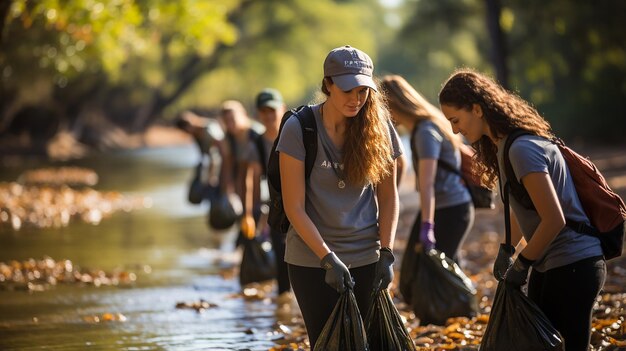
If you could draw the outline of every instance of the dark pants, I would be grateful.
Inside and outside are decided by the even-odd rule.
[[[457,252],[463,241],[473,226],[475,209],[470,202],[462,204],[435,210],[434,219],[435,224],[434,231],[436,241],[435,248],[440,251],[444,252],[446,256],[458,262]],[[419,238],[421,226],[421,212],[419,212],[410,234],[414,238],[414,242],[419,242]]]
[[[339,297],[337,291],[325,283],[325,270],[321,268],[316,268],[297,266],[289,264],[288,267],[291,284],[303,317],[312,349],[337,302]],[[349,270],[355,282],[354,294],[363,320],[367,315],[371,301],[371,295],[373,288],[376,263],[351,269]]]
[[[546,315],[563,337],[566,351],[586,351],[589,347],[592,312],[594,303],[605,282],[607,270],[605,260],[599,256],[581,260],[568,265],[552,269],[542,273],[533,270],[530,275],[528,289],[528,297],[535,302]]]
[[[276,260],[276,265],[278,292],[278,296],[282,293],[290,290],[290,284],[288,272],[287,264],[284,260],[285,252],[285,238],[286,234],[279,231],[271,229],[270,232],[270,237]]]

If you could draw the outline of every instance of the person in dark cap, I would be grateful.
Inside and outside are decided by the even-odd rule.
[[[244,201],[244,217],[242,221],[243,232],[251,233],[269,233],[276,259],[277,283],[276,314],[279,319],[289,319],[293,316],[298,314],[299,310],[291,289],[287,269],[287,265],[284,260],[285,244],[285,235],[278,230],[271,229],[267,224],[266,218],[262,214],[263,204],[267,203],[267,192],[261,189],[267,189],[266,178],[266,170],[270,154],[274,141],[278,135],[281,118],[286,111],[286,107],[281,94],[277,89],[267,88],[259,92],[256,97],[256,114],[258,121],[265,127],[265,131],[257,140],[251,140],[248,144],[247,161],[245,175],[246,181]]]
[[[280,134],[277,149],[280,163],[282,195],[285,212],[291,224],[287,233],[285,259],[288,264],[290,282],[302,313],[312,349],[340,296],[350,288],[354,293],[362,317],[367,316],[372,291],[377,288],[386,289],[393,279],[393,246],[398,217],[399,202],[396,181],[396,161],[402,151],[388,111],[373,77],[373,62],[366,53],[350,46],[334,48],[327,56],[323,65],[324,73],[321,90],[326,97],[322,103],[310,106],[315,117],[318,141],[316,160],[309,178],[305,180],[305,150],[299,118],[288,118]]]

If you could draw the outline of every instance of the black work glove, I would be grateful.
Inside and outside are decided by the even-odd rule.
[[[512,256],[515,252],[515,248],[511,245],[504,244],[500,244],[499,250],[495,261],[493,267],[493,274],[495,278],[499,281],[503,280],[507,271],[513,264]]]
[[[393,280],[394,275],[393,266],[395,259],[391,249],[387,248],[381,248],[379,260],[376,266],[374,285],[380,289],[386,289]]]
[[[334,252],[329,252],[321,261],[321,267],[326,270],[325,277],[325,282],[339,292],[340,294],[345,292],[346,288],[354,288],[354,282],[348,269],[342,261],[336,256]]]
[[[528,273],[529,269],[534,262],[534,261],[526,258],[520,253],[517,258],[513,264],[506,273],[505,278],[506,283],[516,287],[519,287],[523,285],[527,282]]]

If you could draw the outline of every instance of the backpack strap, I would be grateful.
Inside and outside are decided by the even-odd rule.
[[[518,202],[524,207],[528,209],[535,209],[530,196],[522,184],[518,181],[511,164],[509,156],[509,150],[514,140],[523,135],[535,135],[532,133],[522,129],[515,129],[508,135],[503,152],[504,169],[507,180],[503,187],[500,181],[501,192],[505,209],[505,227],[507,234],[507,238],[510,242],[510,219],[506,218],[509,216],[509,192],[513,195]],[[566,226],[579,233],[597,236],[599,233],[597,229],[583,222],[579,222],[566,218]],[[564,145],[560,139],[555,139],[550,141],[558,146]]]
[[[307,105],[299,107],[295,114],[299,121],[302,129],[304,148],[305,146],[305,180],[309,179],[314,165],[317,154],[317,127],[312,108]]]
[[[461,170],[454,167],[450,164],[449,163],[442,160],[443,159],[438,159],[438,167],[442,168],[450,172],[454,173],[458,175],[465,180],[462,173],[461,174]]]
[[[530,197],[523,185],[518,181],[510,162],[509,153],[510,148],[514,140],[523,135],[533,134],[528,131],[521,129],[514,129],[507,137],[504,147],[503,154],[504,170],[507,180],[503,186],[502,181],[502,177],[499,177],[500,192],[504,206],[505,228],[505,242],[507,245],[511,245],[511,231],[510,208],[509,200],[510,192],[525,208],[534,209],[534,205],[530,199]]]
[[[416,142],[415,144],[416,135],[419,125],[417,122],[411,133],[410,143],[412,155],[413,167],[416,174],[418,173],[417,167],[419,160],[417,152]],[[455,167],[439,158],[438,157],[437,163],[437,167],[444,169],[461,177],[466,184],[469,184],[463,175],[460,169],[455,168]]]
[[[520,183],[515,174],[509,157],[509,151],[512,144],[517,138],[523,135],[535,135],[527,130],[519,129],[515,129],[508,135],[504,145],[503,156],[504,170],[507,180],[507,184],[502,185],[502,178],[499,176],[500,187],[502,196],[503,196],[508,185],[508,191],[510,191],[518,202],[527,209],[534,209],[535,207],[529,195],[523,185]],[[504,196],[502,200],[504,201]]]
[[[269,159],[267,171],[267,177],[270,184],[277,192],[281,192],[280,174],[278,171],[278,156],[276,150],[280,135],[287,120],[293,116],[297,117],[302,128],[303,142],[305,149],[305,179],[308,180],[312,171],[317,153],[317,128],[314,114],[310,106],[304,105],[288,111],[283,115],[279,129],[278,137],[275,139]]]
[[[416,134],[418,130],[419,126],[419,122],[417,123],[416,123],[412,131],[411,132],[410,141],[410,145],[412,157],[412,163],[414,171],[417,176],[418,173],[418,156],[416,144],[415,142],[416,138]]]

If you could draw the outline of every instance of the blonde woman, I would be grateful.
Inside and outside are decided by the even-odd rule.
[[[288,264],[289,277],[304,319],[310,342],[313,347],[339,296],[347,289],[353,289],[362,317],[367,315],[372,290],[377,287],[386,288],[393,279],[393,246],[398,217],[398,196],[396,184],[396,159],[402,152],[387,110],[373,78],[373,65],[369,56],[356,48],[344,46],[332,50],[325,59],[323,80],[321,89],[326,98],[324,102],[311,106],[316,120],[318,145],[315,163],[309,179],[305,180],[305,150],[301,128],[297,118],[288,119],[279,137],[278,147],[284,208],[292,226],[287,233],[285,260]]]
[[[408,248],[412,249],[419,240],[426,249],[435,248],[445,253],[447,257],[457,260],[458,249],[471,229],[474,219],[474,209],[470,194],[459,175],[441,166],[442,161],[455,169],[460,169],[461,157],[459,149],[463,143],[461,138],[453,133],[449,123],[439,109],[431,104],[423,97],[403,78],[397,75],[389,75],[384,77],[381,85],[387,95],[389,108],[394,121],[411,132],[411,148],[413,152],[413,165],[416,175],[416,186],[419,191],[420,201],[420,210],[410,235]]]

